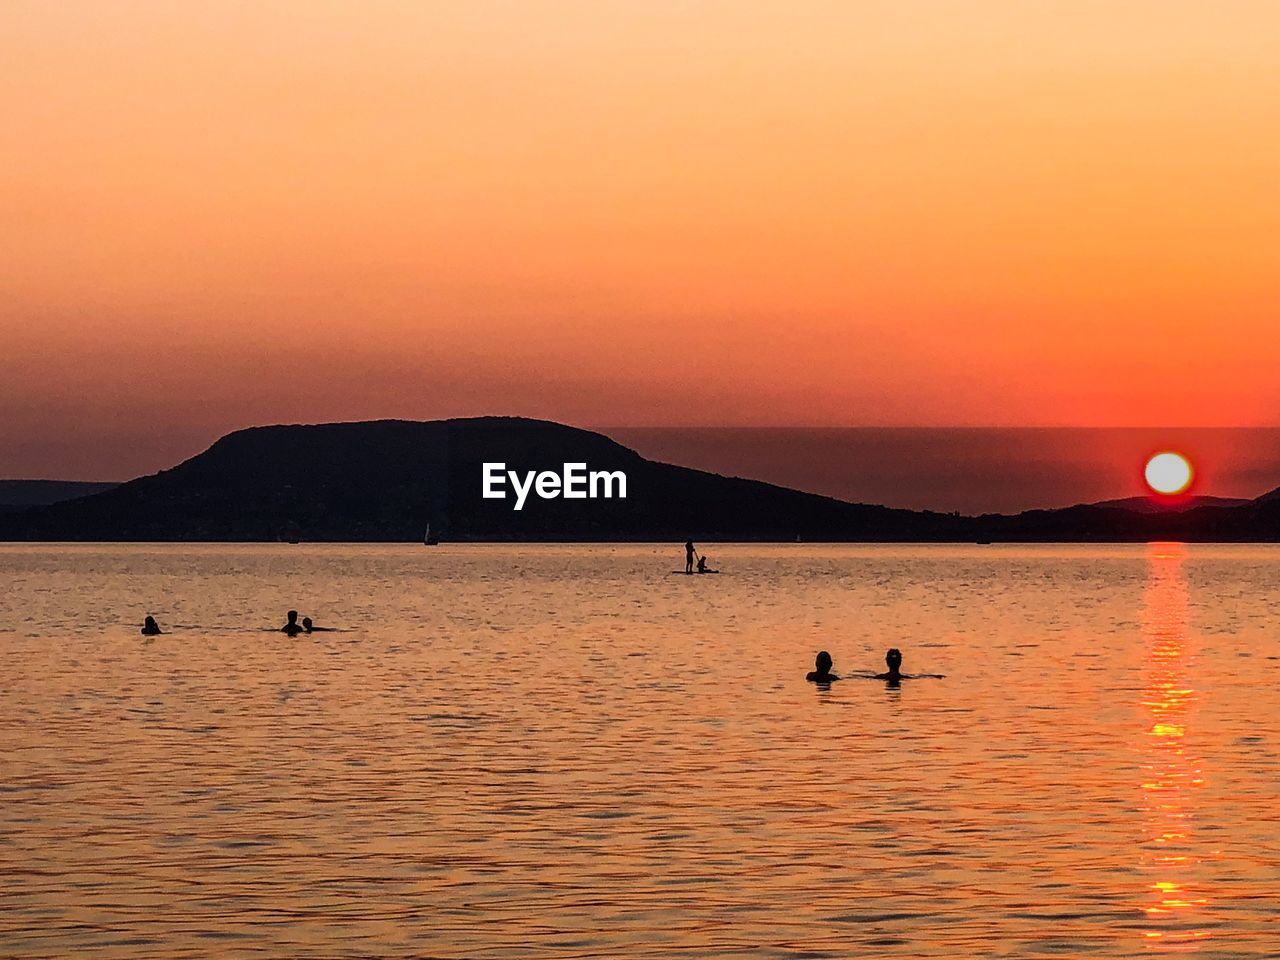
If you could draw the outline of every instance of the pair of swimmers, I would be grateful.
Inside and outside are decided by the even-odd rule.
[[[289,610],[287,614],[287,623],[278,630],[291,637],[302,633],[329,632],[335,628],[316,627],[310,617],[303,617],[299,623],[297,610]],[[155,636],[164,633],[153,616],[147,614],[140,632],[143,636]]]
[[[891,648],[886,652],[885,659],[888,670],[884,673],[870,675],[870,679],[883,680],[895,685],[903,679],[914,679],[913,675],[909,675],[901,673],[902,653],[896,648]],[[825,684],[842,678],[832,672],[833,661],[828,651],[822,651],[817,654],[815,661],[815,670],[807,674],[806,681]],[[919,675],[933,677],[939,675]]]
[[[335,628],[316,627],[310,617],[304,617],[298,623],[298,612],[290,609],[287,613],[287,623],[278,630],[291,637],[295,636],[301,633],[330,632]]]

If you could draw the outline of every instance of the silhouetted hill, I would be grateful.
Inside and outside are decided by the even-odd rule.
[[[442,538],[458,540],[796,540],[963,540],[966,522],[959,517],[854,504],[761,483],[648,461],[602,435],[549,422],[516,418],[478,418],[431,422],[385,421],[249,428],[223,437],[205,452],[173,468],[88,498],[26,511],[0,519],[0,536],[10,539],[123,540],[255,540],[420,541],[428,523]],[[586,463],[590,470],[622,470],[627,476],[628,498],[605,500],[529,499],[521,512],[512,510],[512,501],[481,498],[481,463],[500,460],[516,471],[559,469],[566,462]]]
[[[12,479],[0,481],[0,510],[16,509],[65,501],[111,489],[120,484],[110,482],[87,482],[77,481]]]
[[[1034,510],[1011,516],[987,515],[976,519],[985,540],[1013,542],[1149,542],[1153,541],[1222,542],[1272,541],[1280,538],[1280,510],[1265,510],[1252,500],[1238,506],[1202,506],[1185,510],[1160,513],[1143,512],[1115,507],[1084,505],[1054,510]]]
[[[1280,497],[1273,495],[1238,504],[1202,500],[1180,510],[1149,512],[1124,501],[974,518],[850,503],[758,482],[650,461],[600,434],[544,421],[498,417],[426,422],[389,421],[260,427],[234,432],[179,466],[85,497],[0,515],[0,539],[65,540],[225,540],[420,541],[427,526],[446,540],[575,541],[752,541],[990,541],[1049,542],[1178,540],[1193,541],[1268,541],[1280,539]],[[482,462],[504,461],[511,470],[559,470],[564,463],[585,463],[590,470],[624,471],[629,486],[626,499],[565,500],[529,498],[522,511],[512,510],[513,501],[481,498]]]
[[[1125,509],[1148,514],[1162,514],[1182,512],[1204,506],[1218,507],[1231,506],[1241,506],[1251,503],[1248,499],[1207,496],[1194,496],[1164,500],[1149,496],[1139,496],[1093,503],[1088,506]]]

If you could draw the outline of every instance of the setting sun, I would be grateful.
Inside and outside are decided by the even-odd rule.
[[[1163,452],[1152,456],[1145,466],[1145,479],[1152,490],[1163,495],[1175,495],[1184,492],[1191,483],[1193,472],[1191,465],[1187,459],[1180,454],[1172,452]]]

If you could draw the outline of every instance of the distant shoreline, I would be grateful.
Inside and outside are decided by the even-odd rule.
[[[1132,498],[1010,514],[980,514],[902,509],[820,495],[771,483],[652,460],[601,434],[547,421],[510,417],[484,417],[442,421],[385,421],[256,427],[226,435],[202,453],[165,471],[70,500],[0,512],[0,542],[270,543],[275,542],[372,543],[468,542],[517,543],[682,543],[686,540],[727,543],[1140,543],[1162,541],[1197,543],[1251,543],[1280,541],[1280,490],[1247,501],[1192,497],[1160,504],[1148,498]],[[482,466],[500,461],[523,474],[577,462],[627,477],[625,498],[532,500],[518,511],[510,500],[486,498],[482,490]]]

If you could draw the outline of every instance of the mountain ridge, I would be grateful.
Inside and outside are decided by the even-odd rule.
[[[1197,503],[1180,510],[1146,512],[1115,505],[1123,501],[973,517],[849,502],[757,481],[648,460],[600,433],[548,421],[519,417],[479,417],[432,421],[385,420],[245,427],[219,438],[208,449],[165,470],[84,497],[0,514],[0,540],[421,541],[427,528],[444,539],[486,541],[639,541],[700,540],[882,542],[1230,540],[1269,541],[1280,535],[1280,500],[1275,491],[1243,504]],[[502,462],[519,471],[560,469],[563,463],[586,463],[590,470],[624,471],[629,485],[626,499],[573,500],[532,498],[520,512],[510,502],[481,497],[481,463]]]
[[[0,510],[12,510],[44,505],[73,499],[114,488],[119,482],[101,481],[76,481],[45,479],[0,479]]]

